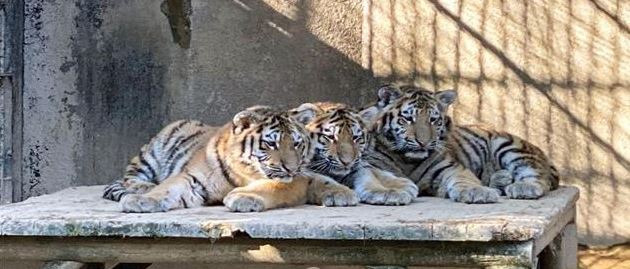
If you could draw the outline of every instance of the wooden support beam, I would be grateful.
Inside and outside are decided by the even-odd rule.
[[[481,267],[497,265],[531,266],[533,258],[533,242],[445,242],[425,241],[421,242],[399,241],[366,241],[352,240],[348,241],[334,240],[258,240],[247,238],[220,239],[215,242],[203,239],[143,238],[43,237],[6,237],[0,237],[0,259],[47,260],[79,260],[83,262],[125,262],[148,263],[171,262],[232,263],[249,264],[253,263],[282,264],[368,265],[419,266],[474,266]]]
[[[564,227],[564,228],[540,255],[540,268],[561,269],[569,269],[578,267],[577,256],[577,249],[578,247],[576,226],[573,222]]]

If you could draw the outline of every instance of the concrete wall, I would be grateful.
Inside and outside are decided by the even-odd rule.
[[[211,124],[221,124],[242,108],[255,104],[277,104],[287,107],[306,101],[329,100],[361,104],[373,99],[374,89],[381,81],[407,81],[433,88],[454,87],[461,97],[453,112],[458,123],[484,123],[529,139],[548,153],[563,174],[563,183],[578,186],[582,189],[578,212],[579,237],[582,243],[607,244],[626,241],[630,238],[630,221],[624,216],[630,208],[630,87],[629,20],[630,5],[627,1],[579,0],[470,0],[448,1],[426,0],[359,1],[270,0],[262,1],[228,0],[167,0],[165,4],[152,0],[56,0],[25,0],[24,91],[24,129],[22,198],[55,191],[73,185],[104,184],[119,176],[126,162],[148,138],[167,122],[182,118],[197,118]]]
[[[24,148],[22,198],[50,192],[75,185],[104,184],[121,175],[126,162],[154,134],[166,123],[180,118],[193,118],[217,125],[225,123],[236,112],[254,104],[293,106],[308,100],[329,100],[360,104],[376,85],[371,73],[360,66],[361,2],[297,1],[167,1],[161,8],[161,1],[150,0],[136,1],[99,1],[93,0],[61,1],[26,0],[24,99]]]
[[[455,107],[454,113],[457,123],[481,123],[514,133],[533,142],[545,151],[562,173],[562,183],[577,186],[581,189],[577,218],[580,242],[592,244],[607,244],[625,242],[630,238],[630,219],[626,216],[630,210],[630,88],[630,5],[630,1],[574,0],[503,0],[415,1],[411,0],[381,1],[366,1],[364,17],[363,64],[379,77],[418,83],[430,88],[455,88],[459,95],[459,102]]]

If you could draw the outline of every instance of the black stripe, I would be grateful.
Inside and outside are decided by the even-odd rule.
[[[454,166],[454,163],[448,163],[448,164],[436,170],[432,173],[430,178],[432,182],[433,181],[436,180],[439,175],[445,170]]]
[[[495,156],[502,150],[506,147],[507,147],[513,144],[513,141],[512,140],[509,140],[505,141],[499,145],[497,149],[495,151]]]
[[[141,174],[148,178],[152,178],[147,174],[147,171],[141,167],[140,167],[136,165],[133,169],[132,171],[128,171],[127,173],[134,173],[136,174],[131,174],[132,176],[136,176],[136,177],[140,175]]]
[[[202,130],[197,130],[199,131],[195,132],[184,139],[178,144],[182,145],[185,144],[187,142],[192,139],[193,139],[198,136],[202,134],[203,133]]]
[[[188,208],[188,205],[186,201],[182,195],[180,198],[180,199],[182,203],[184,208]]]
[[[253,136],[254,135],[248,135],[250,150],[250,156],[251,156],[253,151],[254,145],[254,140],[255,140]],[[260,147],[262,144],[263,143],[259,143],[259,148],[260,149],[262,150],[262,148],[260,148]]]
[[[381,127],[384,128],[386,126],[387,120],[386,121],[387,115],[386,115],[382,117],[381,120]]]
[[[520,148],[510,148],[512,149],[503,150],[505,151],[501,152],[497,158],[497,160],[502,166],[503,162],[503,158],[505,157],[505,155],[511,152],[518,153],[523,153]]]
[[[157,178],[157,174],[155,170],[153,168],[145,159],[142,154],[138,156],[142,165],[147,167],[151,173],[151,178]]]
[[[459,126],[458,128],[463,131],[469,134],[479,140],[483,140],[486,144],[487,142],[487,140],[483,137],[466,127],[464,126]]]
[[[537,162],[538,160],[532,156],[524,155],[517,157],[509,161],[510,162],[506,165],[508,166],[516,162],[527,160],[530,160],[534,162]]]
[[[483,167],[485,163],[485,156],[486,155],[482,156],[477,144],[476,141],[472,140],[464,135],[460,135],[463,140],[468,143],[468,145],[474,152],[478,158],[479,162],[478,167],[476,161],[473,166],[474,167],[470,167],[470,170],[472,170],[478,178],[482,176],[481,175],[483,171]],[[482,147],[484,153],[486,152],[484,148]]]
[[[176,149],[177,145],[179,145],[181,140],[184,138],[181,135],[174,138],[172,137],[170,137],[164,144],[162,148],[166,150],[164,151],[174,151],[172,150]],[[164,148],[169,144],[172,144],[171,147],[170,147],[166,149]],[[171,143],[171,141],[175,141],[173,142]],[[170,155],[169,158],[171,157]],[[167,159],[168,161],[168,158]]]
[[[422,173],[417,180],[421,180],[427,172],[431,170],[431,168],[439,162],[443,161],[445,159],[441,158],[435,158],[431,163],[431,164],[427,166],[427,167]]]
[[[178,162],[182,155],[181,151],[188,152],[192,146],[189,146],[183,149],[178,149],[178,147],[185,145],[187,141],[188,141],[198,136],[203,132],[201,131],[197,131],[184,139],[183,140],[181,136],[177,138],[177,139],[175,143],[172,148],[171,146],[170,153],[166,159],[167,163],[168,161],[172,161],[172,158],[176,158]],[[178,154],[174,156],[175,153],[180,153]],[[171,168],[170,170],[169,168],[169,174],[170,172]],[[170,167],[172,168],[172,164]]]
[[[243,158],[245,154],[245,153],[247,138],[248,140],[249,136],[245,137],[241,142],[241,154],[240,154]]]
[[[460,150],[459,151],[459,152],[463,152],[463,154],[466,159],[467,165],[470,165],[471,167],[472,163],[471,158],[468,153],[463,147],[463,146],[459,140],[458,140],[456,136],[453,136],[452,138],[457,145]]]
[[[178,126],[173,127],[170,131],[165,137],[170,137],[178,130],[184,125],[188,123],[188,121],[182,121],[182,122],[177,125]]]
[[[353,180],[349,180],[352,176],[358,172],[359,168],[353,170],[338,181],[340,182],[340,183],[347,186],[351,188],[354,188],[354,182]]]
[[[171,163],[168,168],[167,172],[167,176],[170,176],[172,172],[177,164],[184,156],[185,155],[189,153],[192,146],[188,146],[190,147],[182,149],[178,152],[178,154],[172,157],[174,158],[168,161],[171,161]],[[188,160],[187,160],[185,161],[184,161],[180,167],[180,168],[185,166],[187,164]]]
[[[233,180],[230,176],[230,174],[228,168],[223,161],[221,156],[220,156],[218,148],[220,140],[221,139],[217,139],[217,141],[215,145],[215,155],[217,156],[217,160],[219,163],[220,169],[224,177],[229,184],[233,187],[237,187],[237,186],[233,181]]]
[[[484,153],[484,159],[489,158],[488,150],[488,142],[485,137],[483,137],[479,135],[471,130],[465,127],[460,127],[461,130],[472,136],[476,139],[475,142],[480,148]],[[482,143],[478,143],[481,141],[482,141]]]
[[[480,151],[477,147],[477,145],[474,141],[463,135],[461,135],[460,138],[464,140],[463,141],[467,143],[468,147],[469,146],[479,158],[480,160],[482,156]],[[483,163],[479,164],[482,165],[482,164]],[[463,150],[463,147],[462,148]]]

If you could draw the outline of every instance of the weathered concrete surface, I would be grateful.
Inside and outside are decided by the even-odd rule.
[[[104,184],[120,176],[127,160],[153,135],[169,121],[190,117],[215,125],[223,124],[236,112],[254,104],[276,105],[290,107],[306,101],[327,100],[359,104],[371,97],[376,81],[369,72],[360,66],[361,1],[357,0],[339,2],[327,1],[238,1],[224,0],[202,1],[167,1],[175,7],[164,15],[160,0],[112,1],[92,0],[60,1],[35,0],[25,1],[24,94],[24,159],[21,197],[26,198],[78,185]],[[190,5],[190,10],[178,9],[177,4]],[[173,28],[178,35],[174,41]],[[185,28],[190,19],[190,29]]]
[[[626,216],[630,208],[630,151],[630,1],[580,0],[494,0],[484,1],[462,0],[447,1],[435,0],[405,0],[391,1],[365,0],[363,36],[363,65],[373,71],[375,76],[390,80],[414,82],[429,88],[455,88],[460,98],[454,109],[455,122],[462,124],[486,124],[498,129],[516,134],[532,142],[548,154],[561,173],[562,183],[579,187],[581,195],[577,212],[578,235],[582,244],[610,244],[630,241],[630,219]]]
[[[229,237],[238,232],[243,232],[253,238],[308,239],[355,239],[469,241],[522,241],[541,238],[554,227],[564,227],[569,220],[563,216],[573,208],[578,197],[578,189],[571,187],[562,188],[538,200],[501,200],[499,204],[479,205],[469,205],[432,197],[421,197],[409,206],[394,207],[361,205],[357,207],[329,208],[311,206],[274,210],[261,213],[232,213],[221,206],[176,210],[165,213],[141,214],[122,214],[117,203],[99,197],[104,186],[70,188],[53,194],[30,198],[23,202],[0,207],[0,235],[59,236],[100,236],[212,238]]]

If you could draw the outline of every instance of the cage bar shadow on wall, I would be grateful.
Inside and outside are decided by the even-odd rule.
[[[582,190],[578,210],[578,227],[581,241],[593,244],[605,244],[625,242],[630,238],[630,222],[624,215],[630,207],[630,201],[624,198],[630,194],[630,116],[630,57],[628,28],[630,5],[627,1],[576,1],[554,0],[526,1],[474,1],[470,0],[450,1],[364,1],[363,64],[380,77],[419,83],[429,88],[457,88],[460,99],[454,111],[456,122],[486,124],[521,136],[541,147],[561,170],[563,183],[577,186]]]

